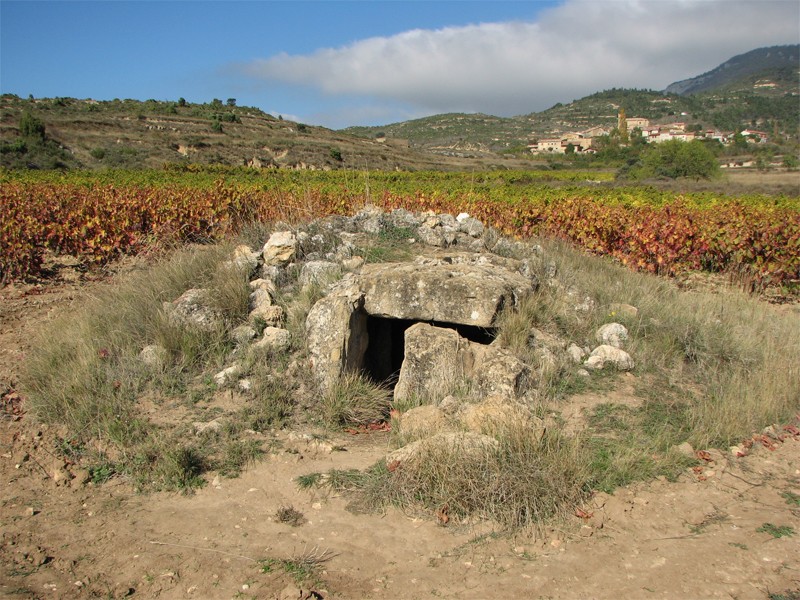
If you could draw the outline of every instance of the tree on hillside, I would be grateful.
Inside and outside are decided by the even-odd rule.
[[[46,133],[45,124],[39,119],[26,110],[20,119],[19,126],[20,132],[23,138],[30,140],[44,141]]]
[[[620,141],[624,144],[628,142],[629,139],[626,116],[624,108],[620,108],[618,116],[618,123],[617,127],[619,134]]]
[[[228,98],[226,102],[227,106],[231,107],[235,107],[237,102],[235,98]]]

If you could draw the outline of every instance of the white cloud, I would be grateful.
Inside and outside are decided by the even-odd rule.
[[[643,87],[662,89],[674,81],[701,74],[734,55],[763,46],[797,43],[800,33],[800,5],[794,0],[567,0],[564,4],[541,13],[538,22],[505,22],[430,30],[413,30],[389,37],[371,37],[343,47],[321,49],[308,55],[278,55],[249,63],[241,71],[253,78],[313,88],[329,96],[366,96],[396,104],[401,102],[417,114],[456,111],[476,111],[505,115],[536,111],[610,87]]]

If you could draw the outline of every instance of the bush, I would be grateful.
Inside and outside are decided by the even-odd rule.
[[[620,171],[620,175],[632,179],[640,179],[656,177],[664,177],[674,179],[681,178],[710,179],[719,175],[719,166],[713,153],[706,145],[699,141],[685,142],[677,140],[672,140],[652,145],[643,150],[640,160]]]
[[[44,141],[46,133],[45,125],[41,120],[26,111],[22,116],[19,123],[20,132],[23,138],[25,138]]]

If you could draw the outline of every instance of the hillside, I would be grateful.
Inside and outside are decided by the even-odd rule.
[[[725,90],[733,90],[738,91],[758,89],[765,91],[797,91],[797,74],[800,52],[800,45],[795,45],[777,46],[757,49],[734,57],[710,71],[696,77],[673,83],[666,88],[665,92],[681,95],[690,95],[706,92],[717,92]]]
[[[42,99],[23,99],[13,95],[0,96],[0,165],[12,168],[158,168],[167,163],[191,163],[305,169],[367,168],[389,170],[488,168],[491,164],[466,164],[409,148],[408,144],[390,140],[382,143],[327,129],[276,118],[256,108],[223,104],[220,100],[209,104],[124,100],[101,101],[66,98]],[[21,136],[21,120],[26,113],[44,127],[44,138]]]
[[[241,107],[216,100],[207,104],[131,100],[23,99],[11,94],[0,97],[0,166],[15,168],[154,168],[167,163],[245,165],[282,168],[415,170],[426,169],[448,170],[529,167],[532,160],[527,147],[534,140],[584,130],[593,126],[614,127],[621,107],[629,117],[647,117],[654,125],[682,121],[691,129],[715,129],[730,132],[753,126],[771,133],[772,139],[787,146],[780,151],[795,152],[800,135],[800,115],[798,109],[798,45],[759,49],[733,58],[709,73],[669,85],[666,91],[627,89],[609,89],[539,112],[507,118],[483,114],[450,113],[381,126],[347,128],[339,131],[283,120],[251,107]],[[44,127],[45,137],[38,141],[22,138],[21,118],[27,113]]]
[[[389,139],[404,139],[414,148],[451,155],[502,153],[523,153],[532,139],[550,137],[571,131],[581,131],[593,126],[615,126],[619,109],[624,108],[628,116],[645,117],[656,123],[682,121],[691,125],[733,131],[754,125],[772,132],[777,128],[784,138],[798,140],[798,45],[759,49],[732,59],[705,75],[673,84],[663,91],[616,88],[599,92],[565,104],[559,103],[541,112],[507,118],[478,114],[447,114],[376,127],[351,127],[342,131],[371,139],[382,133]]]

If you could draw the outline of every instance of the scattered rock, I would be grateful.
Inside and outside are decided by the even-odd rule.
[[[639,312],[638,308],[629,304],[619,303],[613,303],[609,305],[609,316],[613,317],[615,316],[619,316],[631,319],[635,319],[638,318]]]
[[[477,404],[467,404],[460,415],[460,420],[463,426],[470,431],[490,435],[494,435],[511,427],[531,425],[535,427],[540,438],[544,433],[544,426],[542,421],[533,417],[525,406],[517,402],[511,401],[501,396],[492,396]]]
[[[409,409],[399,417],[400,431],[403,436],[414,438],[418,438],[439,432],[447,426],[448,420],[444,412],[438,407],[430,405],[425,405]]]
[[[222,427],[222,423],[219,419],[215,419],[209,422],[194,422],[193,424],[194,434],[199,435],[207,431],[215,432],[220,430]]]
[[[566,350],[567,354],[574,364],[581,364],[586,356],[586,352],[576,344],[572,343]]]
[[[343,259],[341,262],[342,268],[347,271],[355,271],[359,269],[364,265],[365,261],[363,257],[359,256],[354,256],[349,258]]]
[[[695,450],[689,442],[684,442],[680,444],[672,447],[675,451],[686,457],[695,458]]]
[[[266,243],[263,249],[263,257],[265,265],[276,266],[282,266],[287,264],[295,258],[297,249],[297,239],[294,233],[287,231],[279,231],[273,233]]]
[[[217,386],[223,387],[231,383],[237,379],[242,370],[241,366],[239,364],[235,364],[222,370],[214,375],[214,380]]]
[[[417,460],[421,457],[444,453],[453,454],[453,459],[467,460],[480,457],[486,452],[496,449],[499,445],[498,441],[492,437],[472,432],[443,432],[421,440],[416,441],[388,454],[386,458],[387,464],[412,462]]]
[[[261,253],[254,251],[247,245],[239,245],[234,249],[233,256],[230,262],[232,265],[238,268],[245,269],[251,273],[256,269]]]
[[[440,402],[438,406],[442,410],[445,415],[449,416],[453,416],[461,410],[463,403],[453,396],[451,395],[446,395]]]
[[[458,225],[458,231],[466,234],[474,238],[479,238],[483,235],[485,228],[484,224],[479,220],[469,216],[467,213],[461,213],[456,218]]]
[[[534,347],[541,348],[546,348],[552,352],[556,353],[564,350],[566,346],[566,342],[562,339],[556,336],[537,328],[532,328],[530,332],[529,344]]]
[[[233,341],[238,345],[244,345],[250,342],[258,335],[256,330],[252,327],[248,325],[240,325],[232,330],[230,336]]]
[[[312,284],[318,284],[324,288],[337,279],[342,276],[342,266],[336,263],[327,261],[313,261],[304,263],[298,281],[302,288]]]
[[[597,370],[603,369],[607,365],[611,365],[620,370],[626,371],[631,370],[635,367],[635,363],[629,354],[623,350],[609,345],[601,345],[593,350],[588,358],[584,363],[584,367],[588,369]]]
[[[283,308],[279,306],[274,305],[272,306],[265,306],[251,312],[248,317],[249,321],[254,324],[261,322],[261,325],[264,325],[272,327],[281,327],[285,317],[285,312]]]
[[[275,327],[265,327],[262,338],[254,344],[255,347],[276,352],[281,352],[289,349],[291,342],[291,334],[287,330]]]
[[[249,297],[249,308],[251,312],[256,312],[264,308],[271,307],[273,304],[272,296],[268,290],[262,287],[256,287]]]
[[[596,332],[596,340],[602,344],[609,345],[620,349],[624,347],[625,343],[628,339],[628,331],[626,327],[618,323],[609,323],[600,327]]]
[[[209,307],[208,296],[208,290],[200,288],[193,288],[188,290],[173,302],[164,302],[162,306],[169,322],[181,326],[194,326],[206,330],[213,330],[221,325],[221,317],[214,310]]]
[[[143,348],[139,355],[140,360],[146,365],[156,370],[161,370],[166,366],[168,355],[167,350],[161,346],[156,344],[151,344]]]
[[[485,346],[478,344],[469,344],[472,351],[472,369],[467,370],[467,376],[473,379],[478,389],[485,396],[497,395],[506,398],[515,398],[521,395],[529,386],[531,382],[531,374],[529,368],[519,359],[510,352],[496,346]]]

